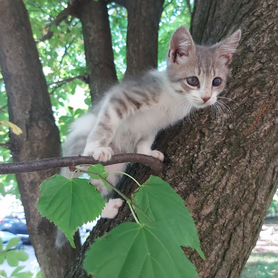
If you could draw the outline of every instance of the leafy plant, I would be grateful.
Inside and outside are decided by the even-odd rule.
[[[74,233],[81,225],[94,220],[99,216],[104,206],[104,201],[99,192],[90,184],[88,180],[80,179],[68,179],[62,176],[57,175],[43,182],[41,186],[41,196],[39,202],[39,209],[41,214],[56,224],[64,233],[73,247],[75,247],[73,239]]]
[[[195,267],[184,254],[182,247],[189,247],[197,251],[202,258],[204,258],[197,232],[193,219],[180,196],[173,190],[169,184],[158,177],[152,176],[142,185],[137,182],[140,188],[129,198],[112,186],[108,180],[108,173],[103,165],[96,165],[89,168],[87,172],[91,178],[101,180],[104,184],[117,192],[127,203],[136,221],[121,224],[95,242],[87,253],[84,263],[84,269],[95,277],[194,277],[198,275]],[[104,206],[101,196],[89,182],[82,179],[67,179],[61,176],[56,176],[44,181],[41,187],[41,194],[39,202],[39,209],[41,214],[53,222],[62,230],[73,246],[73,234],[81,225],[94,220],[99,216]]]
[[[10,267],[14,268],[11,274],[9,275],[3,270],[0,271],[0,277],[15,278],[29,278],[33,277],[33,276],[32,272],[28,271],[23,271],[25,266],[21,266],[20,263],[28,260],[28,254],[22,250],[20,250],[16,249],[16,248],[20,242],[20,239],[16,238],[14,238],[9,241],[7,245],[5,247],[1,239],[0,240],[0,264],[7,262]]]

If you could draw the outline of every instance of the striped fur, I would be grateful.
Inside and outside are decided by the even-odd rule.
[[[167,69],[162,72],[155,70],[148,72],[141,77],[133,80],[127,80],[111,88],[104,96],[101,102],[91,112],[77,120],[72,126],[72,130],[64,144],[64,155],[89,155],[100,161],[108,161],[113,154],[120,153],[134,152],[154,156],[162,161],[165,156],[157,150],[152,150],[152,144],[158,131],[166,128],[184,118],[194,108],[204,108],[216,103],[217,97],[224,89],[229,72],[228,66],[240,40],[240,31],[236,32],[223,41],[211,46],[196,46],[189,32],[184,28],[179,28],[173,36],[170,46]],[[199,86],[195,87],[188,84],[188,77],[196,76],[199,81]],[[212,86],[215,77],[221,78],[222,82],[218,87]],[[111,182],[115,184],[119,179],[111,176]],[[122,171],[126,165],[120,165]]]

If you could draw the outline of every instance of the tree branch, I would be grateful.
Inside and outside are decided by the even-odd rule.
[[[54,158],[49,159],[45,159],[33,161],[0,164],[0,174],[7,174],[16,173],[31,172],[64,167],[73,167],[79,165],[90,164],[94,165],[100,163],[91,157],[79,156],[72,157]],[[112,159],[106,162],[102,162],[103,166],[109,165],[128,162],[139,163],[151,168],[154,174],[158,174],[162,172],[163,163],[157,159],[153,157],[141,154],[136,154],[128,153],[126,154],[118,154],[113,156]]]
[[[69,77],[65,79],[56,81],[54,82],[49,83],[48,85],[51,89],[51,94],[57,89],[68,83],[75,81],[77,79],[78,79],[86,83],[87,84],[89,83],[89,79],[88,75],[79,75],[77,76]]]
[[[72,9],[72,5],[70,5],[67,7],[59,13],[53,21],[46,26],[46,30],[47,30],[45,35],[43,35],[39,41],[40,42],[42,42],[50,39],[53,35],[54,34],[52,30],[53,28],[58,26],[65,20],[66,20],[69,15],[71,15]]]

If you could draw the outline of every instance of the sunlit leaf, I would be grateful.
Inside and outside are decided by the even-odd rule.
[[[9,121],[0,121],[0,125],[5,126],[11,129],[13,133],[17,135],[21,135],[22,133],[22,129],[18,127],[18,126],[13,123]]]
[[[97,164],[92,166],[87,170],[87,172],[93,180],[94,179],[107,179],[109,174],[108,173],[105,167],[101,164]]]
[[[5,249],[5,250],[9,250],[14,248],[18,246],[20,244],[21,240],[19,238],[15,237],[16,238],[13,238],[10,240],[9,241]]]
[[[189,260],[184,255],[181,249],[172,245],[166,240],[164,240],[164,234],[160,234],[158,230],[154,230],[150,227],[134,223],[126,223],[119,226],[94,243],[90,250],[87,252],[84,265],[86,271],[95,277],[119,277],[124,278],[135,277],[139,278],[142,277],[163,277],[167,278],[174,277],[187,277],[192,278],[197,276],[195,268]]]
[[[95,187],[90,184],[88,180],[80,179],[68,179],[62,176],[56,175],[49,179],[44,181],[41,186],[39,205],[39,210],[42,216],[47,218],[58,226],[61,231],[62,230],[74,248],[73,236],[75,232],[81,225],[94,220],[100,215],[105,203],[99,192],[97,191]]]
[[[140,222],[148,224],[154,225],[168,233],[169,237],[175,239],[180,246],[190,247],[196,250],[203,259],[204,255],[201,249],[198,234],[192,217],[189,211],[185,206],[184,201],[172,188],[169,184],[158,177],[152,176],[140,187],[139,191],[134,194],[134,198],[135,210]]]

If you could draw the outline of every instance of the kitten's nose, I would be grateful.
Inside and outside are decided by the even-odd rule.
[[[210,98],[211,97],[203,97],[202,99],[205,104]]]

